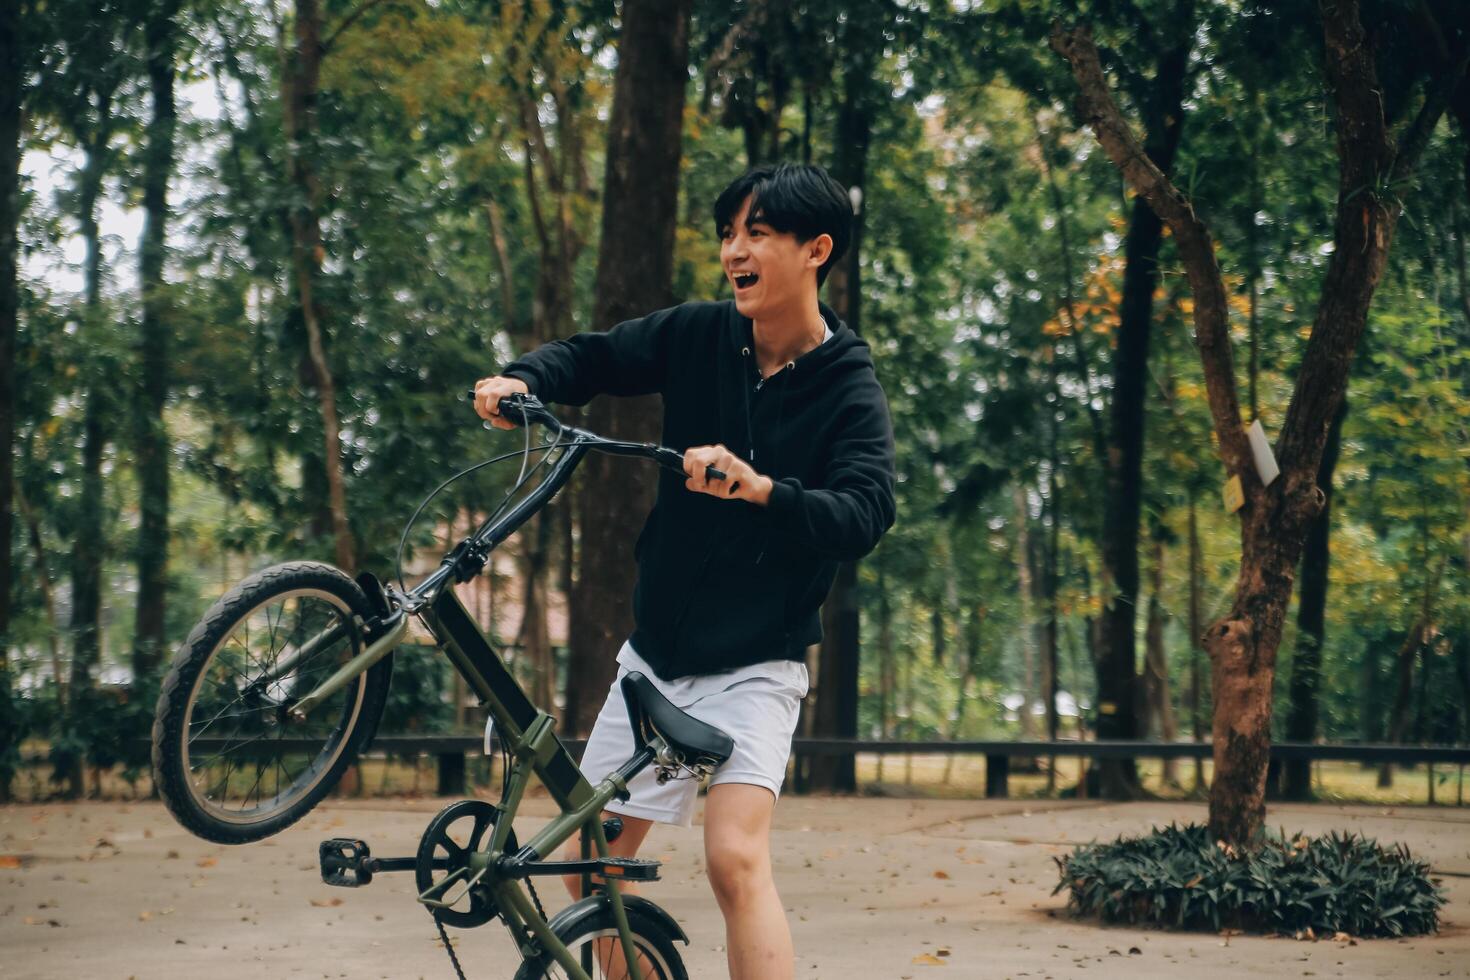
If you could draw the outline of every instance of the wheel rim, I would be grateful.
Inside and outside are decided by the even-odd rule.
[[[589,961],[583,954],[590,951],[591,966],[588,973],[592,980],[625,980],[628,976],[626,961],[617,928],[609,927],[579,936],[576,941],[568,946],[574,957],[585,966]],[[645,980],[671,980],[673,974],[665,958],[648,938],[636,933],[633,937],[638,966]],[[566,980],[569,976],[561,965],[552,960],[543,976],[559,980]]]
[[[212,648],[192,686],[182,730],[180,751],[186,786],[195,803],[213,819],[246,826],[272,819],[319,786],[341,756],[362,709],[366,688],[361,675],[313,710],[303,722],[289,722],[281,705],[286,698],[303,696],[358,651],[360,638],[345,600],[325,590],[305,588],[271,596],[236,619],[230,632]],[[272,682],[252,688],[247,682],[280,664],[314,637],[341,624],[350,624],[342,638],[322,646]]]

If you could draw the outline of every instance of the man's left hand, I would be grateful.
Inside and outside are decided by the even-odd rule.
[[[684,453],[684,469],[687,475],[686,486],[689,490],[709,494],[724,499],[739,499],[763,506],[768,502],[773,482],[769,477],[757,473],[750,464],[721,445],[690,447]],[[706,469],[711,466],[727,474],[724,480],[710,480],[705,477]]]

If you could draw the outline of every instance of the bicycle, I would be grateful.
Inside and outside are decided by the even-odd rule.
[[[562,424],[532,395],[513,395],[500,401],[501,413],[527,431],[520,474],[499,507],[413,589],[401,589],[401,539],[399,589],[366,572],[353,579],[325,562],[297,561],[274,565],[245,579],[216,602],[192,631],[171,664],[156,706],[152,753],[156,784],[169,810],[186,829],[208,840],[232,845],[260,840],[297,822],[319,803],[376,733],[390,681],[394,649],[416,615],[489,712],[505,761],[499,803],[465,799],[448,805],[428,823],[413,857],[378,858],[362,839],[337,838],[320,842],[318,857],[322,881],[347,888],[366,885],[379,873],[413,871],[420,904],[429,907],[459,978],[465,977],[443,927],[469,928],[502,918],[523,957],[517,980],[560,975],[582,980],[614,973],[643,980],[685,980],[687,974],[674,942],[689,940],[670,914],[642,896],[620,893],[620,883],[658,881],[658,861],[610,857],[608,844],[621,832],[621,820],[600,818],[607,802],[628,797],[627,781],[652,764],[661,780],[707,776],[730,756],[734,744],[727,734],[682,712],[637,671],[620,681],[634,731],[635,753],[594,787],[555,734],[552,717],[532,703],[457,597],[454,586],[479,575],[493,550],[554,496],[589,451],[644,457],[683,474],[683,454],[655,444],[615,441]],[[561,813],[523,846],[517,843],[512,824],[533,773],[543,782]],[[535,876],[581,874],[584,897],[548,919],[534,889]],[[550,861],[543,859],[580,831],[580,860]],[[518,454],[508,453],[451,476],[420,505],[408,527],[433,497],[461,475]],[[542,481],[507,511],[513,495],[555,456]],[[539,423],[555,435],[549,445],[530,445],[531,423]],[[530,453],[544,453],[528,474]],[[726,478],[712,466],[707,478]]]

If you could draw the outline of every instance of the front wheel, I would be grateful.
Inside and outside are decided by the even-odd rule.
[[[303,817],[329,792],[376,729],[385,704],[391,669],[390,655],[317,706],[302,721],[291,718],[290,707],[363,649],[362,624],[372,617],[371,605],[360,587],[334,566],[304,561],[279,564],[252,575],[218,600],[193,630],[175,657],[159,694],[153,730],[153,761],[156,785],[169,809],[186,829],[207,840],[229,844],[247,843],[275,834]]]
[[[595,913],[581,917],[555,930],[556,937],[567,947],[593,980],[624,980],[628,975],[625,955],[611,907],[605,903]],[[634,901],[627,904],[628,919],[634,942],[636,962],[645,980],[689,980],[676,946],[674,933],[654,916],[643,913]],[[543,952],[538,958],[524,962],[515,976],[516,980],[539,980],[543,978],[567,978],[569,973],[547,953]]]

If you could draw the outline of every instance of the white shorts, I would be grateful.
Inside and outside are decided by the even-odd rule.
[[[627,642],[618,654],[619,670],[590,736],[581,761],[582,774],[594,785],[629,759],[636,749],[620,681],[632,670],[640,670],[670,701],[696,719],[721,729],[734,740],[734,752],[710,777],[710,784],[738,783],[762,786],[778,796],[784,780],[801,701],[809,690],[806,665],[795,661],[771,661],[720,674],[664,681],[655,674]],[[691,825],[699,786],[697,779],[673,779],[659,786],[652,764],[628,782],[629,801],[611,800],[607,807],[610,812],[681,826]]]

